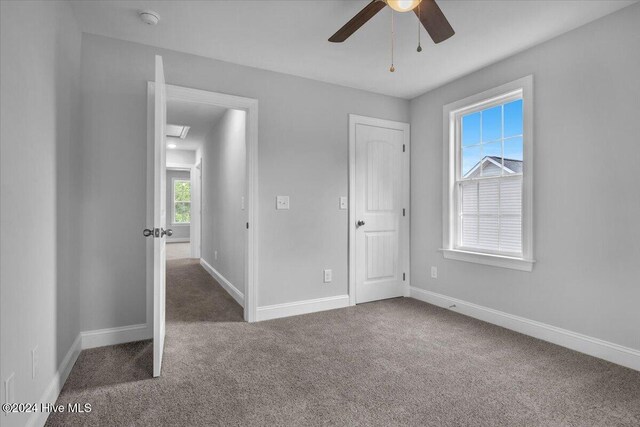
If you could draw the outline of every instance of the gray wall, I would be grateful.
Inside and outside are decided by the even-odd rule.
[[[637,4],[411,100],[412,143],[412,285],[418,287],[640,350],[640,243],[638,169],[640,162],[640,33],[640,5]],[[443,105],[529,74],[534,75],[534,238],[536,263],[532,273],[522,272],[444,259],[438,250],[442,245],[442,213]],[[438,266],[438,279],[430,279],[429,266]]]
[[[177,239],[188,239],[190,236],[190,225],[183,225],[173,224],[173,215],[172,210],[173,206],[173,187],[172,182],[173,178],[190,180],[190,171],[167,170],[166,175],[167,189],[167,226],[173,230],[173,236],[167,239],[168,242]]]
[[[1,207],[0,246],[1,376],[4,381],[11,372],[15,372],[15,402],[38,402],[80,331],[78,283],[73,262],[80,250],[77,229],[81,191],[79,170],[80,142],[79,124],[80,100],[79,92],[81,36],[69,4],[56,2],[0,2],[0,75]],[[3,414],[1,424],[9,426],[25,425],[27,414]],[[31,378],[31,350],[38,345],[39,367],[36,379]],[[3,386],[0,401],[5,402]]]
[[[246,145],[245,136],[246,112],[237,110],[228,110],[208,134],[202,148],[203,212],[202,219],[202,258],[212,266],[241,292],[245,292],[244,264],[246,233],[247,210],[242,210],[242,199],[246,194]],[[214,251],[219,252],[216,261]]]
[[[258,306],[337,295],[347,294],[347,213],[338,209],[338,197],[347,195],[348,179],[348,114],[353,113],[403,121],[409,120],[409,101],[310,80],[99,36],[82,34],[83,163],[87,194],[81,224],[83,255],[78,264],[82,278],[82,328],[87,330],[144,323],[146,290],[146,243],[140,232],[146,225],[146,161],[147,140],[146,81],[154,79],[154,54],[163,55],[167,83],[259,99],[259,266]],[[113,221],[109,207],[115,203],[128,206],[127,221],[117,223],[121,229],[118,238],[104,239],[93,231],[96,224],[109,224]],[[292,210],[275,212],[275,195],[290,195]],[[323,268],[333,268],[333,284],[322,284]]]

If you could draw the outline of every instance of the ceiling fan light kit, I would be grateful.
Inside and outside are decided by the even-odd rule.
[[[453,36],[455,32],[437,4],[434,0],[373,0],[333,35],[329,39],[330,42],[339,43],[343,42],[367,22],[388,5],[393,11],[404,12],[413,11],[436,45],[442,42]],[[422,47],[420,41],[420,32],[419,34],[417,52],[422,52]],[[396,71],[392,64],[391,72]],[[392,47],[393,45],[393,30],[392,32]]]

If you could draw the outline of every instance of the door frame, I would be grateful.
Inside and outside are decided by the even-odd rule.
[[[410,187],[410,124],[402,122],[363,116],[349,113],[349,179],[348,196],[349,200],[348,225],[349,234],[348,239],[348,283],[349,305],[354,306],[356,302],[356,213],[355,205],[356,201],[355,187],[356,175],[356,128],[358,124],[374,126],[403,131],[404,138],[403,142],[405,149],[402,161],[402,183],[403,189],[402,193],[403,203],[406,207],[404,219],[401,223],[401,241],[398,248],[402,252],[404,279],[404,296],[409,296],[410,284],[410,226],[411,220]]]
[[[255,322],[257,311],[258,279],[258,163],[258,100],[254,99],[190,88],[166,84],[167,99],[186,102],[212,105],[245,111],[247,116],[246,121],[246,187],[248,228],[245,243],[245,270],[246,286],[244,298],[244,320],[248,322]],[[153,137],[153,97],[156,83],[149,81],[147,85],[147,192],[147,223],[153,223],[153,196],[154,180],[152,164],[154,156]],[[146,318],[148,330],[153,331],[153,248],[147,238],[147,303]]]

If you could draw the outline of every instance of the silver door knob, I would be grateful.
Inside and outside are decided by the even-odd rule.
[[[143,231],[143,235],[146,237],[152,237],[154,233],[154,230],[152,229],[144,229]]]
[[[170,229],[166,229],[168,230],[161,229],[161,237],[165,236],[163,235],[168,235],[166,236],[171,237],[173,233],[174,232]]]
[[[357,223],[357,226],[361,226],[365,225],[365,222],[361,220],[360,219]]]

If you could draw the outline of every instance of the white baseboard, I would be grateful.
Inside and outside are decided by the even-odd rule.
[[[614,363],[640,371],[640,350],[633,349],[550,325],[485,307],[451,297],[417,288],[411,286],[410,293],[411,297],[444,308],[521,333]],[[449,307],[455,305],[454,309]]]
[[[243,293],[239,291],[236,287],[223,276],[219,272],[203,259],[201,257],[200,263],[207,272],[229,293],[240,306],[244,307],[244,297]]]
[[[341,308],[349,307],[349,294],[329,297],[280,304],[258,307],[257,310],[257,321],[261,321],[310,313]]]
[[[54,404],[80,353],[82,339],[79,333],[67,353],[60,364],[58,369],[50,383],[44,392],[38,403],[49,403]],[[49,415],[49,412],[34,412],[27,421],[26,426],[29,427],[44,426]]]
[[[190,238],[188,237],[184,238],[168,238],[166,241],[166,243],[186,243],[190,242]]]
[[[120,344],[130,342],[152,339],[153,335],[153,329],[145,324],[138,324],[121,327],[109,328],[105,329],[81,332],[82,340],[82,350],[98,347]]]

